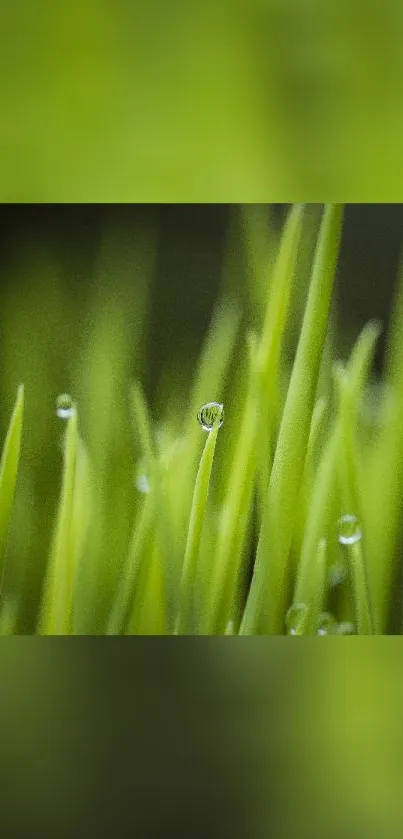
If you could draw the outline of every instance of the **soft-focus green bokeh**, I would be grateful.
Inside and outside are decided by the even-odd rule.
[[[10,201],[137,201],[400,200],[403,193],[403,177],[400,161],[403,136],[402,73],[403,6],[395,0],[346,0],[323,3],[318,0],[228,0],[186,4],[173,0],[73,0],[67,5],[44,0],[20,0],[0,6],[0,199]]]
[[[197,639],[171,643],[138,639],[129,644],[122,639],[104,643],[93,640],[11,639],[3,643],[0,660],[4,683],[0,700],[1,776],[3,793],[2,828],[6,837],[40,836],[44,839],[121,836],[208,835],[213,823],[221,835],[252,839],[319,839],[346,836],[399,839],[403,823],[401,729],[403,688],[400,639],[335,639],[323,640],[247,639]]]

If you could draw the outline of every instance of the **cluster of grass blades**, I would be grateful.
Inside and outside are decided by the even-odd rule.
[[[85,403],[85,382],[93,382],[92,400],[101,386],[104,401],[86,415],[86,431],[81,431],[81,402],[62,395],[57,404],[58,421],[63,427],[63,468],[57,515],[42,576],[39,601],[30,604],[38,634],[204,634],[211,635],[292,634],[383,634],[388,632],[399,566],[401,505],[403,500],[403,279],[399,278],[383,381],[370,381],[372,358],[381,326],[374,322],[367,324],[344,364],[337,357],[334,341],[332,301],[342,226],[342,206],[324,206],[312,248],[312,223],[303,204],[291,208],[278,241],[256,208],[240,208],[236,233],[242,237],[247,295],[265,301],[265,315],[247,319],[225,287],[215,310],[186,405],[167,402],[166,416],[156,424],[139,379],[130,388],[123,324],[117,316],[116,331],[97,321],[83,376],[82,398]],[[0,562],[2,578],[0,632],[7,635],[21,631],[28,596],[23,576],[12,572],[17,551],[10,550],[13,501],[20,491],[18,480],[25,391],[21,385],[5,442],[0,470]],[[112,357],[120,359],[118,381],[127,381],[127,401],[115,387]],[[378,394],[376,410],[369,403],[375,388]]]

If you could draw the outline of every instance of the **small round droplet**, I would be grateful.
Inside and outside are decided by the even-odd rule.
[[[335,634],[334,633],[336,629],[337,623],[334,617],[331,613],[327,612],[320,613],[320,615],[316,624],[316,634],[322,636],[331,634]]]
[[[343,516],[338,523],[338,535],[339,543],[345,545],[351,545],[356,543],[362,539],[362,532],[357,518],[353,515],[348,514]]]
[[[203,405],[198,412],[197,417],[199,423],[205,431],[209,432],[216,427],[220,428],[224,421],[224,408],[223,404],[216,402],[210,402]]]
[[[59,418],[63,419],[67,419],[71,417],[74,413],[75,409],[75,404],[69,394],[63,393],[58,396],[56,402],[56,413]]]
[[[306,604],[302,603],[293,603],[289,609],[286,616],[286,627],[289,635],[300,635],[304,634],[305,628],[305,624],[308,611]]]

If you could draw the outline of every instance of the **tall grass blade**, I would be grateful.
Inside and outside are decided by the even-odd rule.
[[[49,559],[49,563],[44,585],[42,607],[38,628],[39,634],[48,635],[63,635],[72,633],[72,602],[74,579],[76,568],[76,558],[72,540],[72,528],[78,440],[78,420],[76,408],[67,422],[64,441],[64,461],[61,493],[54,536]]]
[[[175,628],[175,634],[187,634],[195,631],[196,623],[196,616],[192,614],[194,605],[194,589],[202,530],[205,516],[210,479],[215,449],[219,428],[215,426],[209,434],[205,444],[196,479],[194,491],[187,538],[185,557],[183,565],[180,586],[179,611]]]
[[[297,205],[291,210],[283,234],[271,282],[261,339],[257,345],[250,344],[251,356],[249,386],[225,498],[213,575],[210,608],[205,626],[206,631],[224,632],[228,621],[232,616],[233,604],[236,594],[251,505],[255,468],[255,458],[257,435],[263,412],[266,422],[266,450],[260,454],[263,459],[268,453],[268,442],[272,432],[273,398],[277,375],[281,341],[285,326],[288,305],[293,282],[303,217],[303,208]]]
[[[304,465],[315,396],[325,337],[341,231],[342,210],[340,205],[328,205],[324,211],[314,262],[312,276],[304,318],[280,429],[267,497],[267,503],[260,534],[253,577],[241,627],[242,634],[252,634],[257,630],[271,634],[281,633],[283,629],[288,588],[288,558],[295,525],[297,503]]]
[[[16,400],[3,449],[0,465],[0,582],[2,582],[11,514],[15,491],[20,456],[21,436],[24,407],[24,386],[20,384]]]

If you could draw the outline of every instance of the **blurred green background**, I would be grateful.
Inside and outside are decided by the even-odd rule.
[[[0,198],[4,201],[323,201],[401,200],[403,179],[400,161],[403,135],[403,109],[401,101],[403,8],[396,0],[346,0],[324,3],[317,0],[227,0],[184,5],[177,0],[142,2],[134,0],[73,0],[67,5],[47,1],[20,0],[0,5]]]
[[[336,839],[341,836],[399,839],[402,823],[401,708],[402,704],[401,647],[398,639],[330,639],[324,641],[257,638],[249,639],[184,639],[180,643],[141,639],[111,641],[13,638],[1,649],[0,661],[4,682],[0,700],[0,731],[2,742],[0,769],[4,799],[1,821],[3,835],[15,839],[40,836],[44,839],[128,837],[207,836],[300,839]]]

